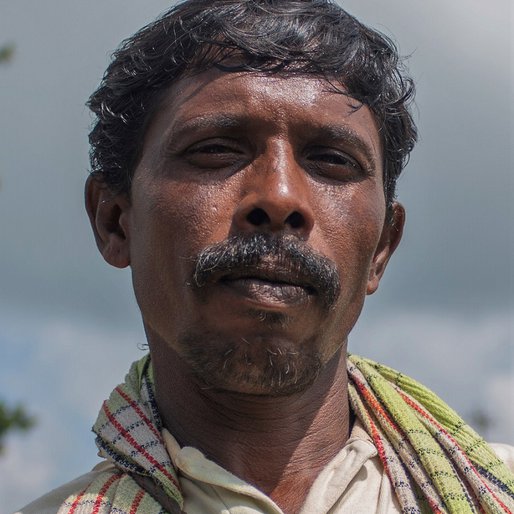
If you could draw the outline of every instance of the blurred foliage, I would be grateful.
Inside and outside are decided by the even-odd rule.
[[[33,427],[35,423],[35,418],[27,413],[21,404],[13,407],[9,407],[2,401],[0,401],[0,454],[4,449],[4,442],[8,433],[15,431],[26,431]]]
[[[0,47],[0,64],[10,62],[14,56],[15,48],[13,44],[6,44],[1,46]]]

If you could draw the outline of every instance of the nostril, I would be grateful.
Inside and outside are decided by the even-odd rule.
[[[264,224],[270,224],[271,220],[267,213],[261,208],[254,208],[247,216],[246,218],[249,223],[255,226],[260,226]]]
[[[295,229],[303,227],[305,223],[305,219],[302,214],[296,211],[295,211],[289,215],[286,220],[286,224],[288,224],[291,228]]]

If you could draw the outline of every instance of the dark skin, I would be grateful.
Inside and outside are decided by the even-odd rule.
[[[375,292],[390,257],[400,240],[405,215],[401,204],[393,203],[392,222],[387,222],[383,185],[383,153],[377,126],[370,109],[333,90],[321,78],[298,76],[277,76],[211,71],[180,80],[172,87],[150,123],[130,195],[113,195],[98,181],[89,179],[86,189],[86,203],[99,248],[106,261],[117,267],[131,266],[135,292],[141,310],[155,370],[157,400],[165,427],[184,445],[195,446],[220,465],[268,494],[287,514],[298,513],[317,475],[345,444],[352,426],[347,394],[346,357],[347,337],[360,313],[366,295]],[[199,289],[192,285],[194,259],[206,246],[224,241],[229,237],[258,231],[291,236],[334,263],[341,281],[341,291],[332,309],[322,309],[321,293],[269,273],[262,277],[258,269],[237,280],[220,280]],[[284,365],[284,383],[270,385],[262,377],[270,355],[289,355],[286,365],[278,357],[275,366]],[[301,371],[312,362],[303,356],[315,356],[321,367],[308,384],[296,385],[289,370]],[[190,348],[206,353],[211,366],[206,372]],[[226,373],[224,355],[231,353],[230,373]]]

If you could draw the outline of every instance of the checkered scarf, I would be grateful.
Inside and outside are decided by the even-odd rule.
[[[367,359],[348,355],[349,391],[351,406],[375,443],[381,460],[394,489],[403,513],[514,513],[514,476],[487,445],[460,417],[432,392],[405,375]],[[133,364],[124,383],[114,389],[110,397],[103,405],[93,429],[97,436],[96,441],[102,455],[115,464],[117,470],[101,472],[85,490],[68,498],[57,514],[173,514],[182,512],[183,500],[177,476],[161,437],[161,423],[154,396],[152,368],[148,356]],[[140,483],[143,476],[167,499],[166,511]]]

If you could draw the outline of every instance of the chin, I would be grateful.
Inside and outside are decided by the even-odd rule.
[[[287,340],[274,337],[259,336],[250,338],[241,337],[230,340],[225,337],[189,335],[180,339],[182,358],[186,361],[202,388],[206,388],[251,395],[286,396],[302,392],[314,383],[322,367],[321,355],[316,349],[315,340],[308,340],[299,345]]]

